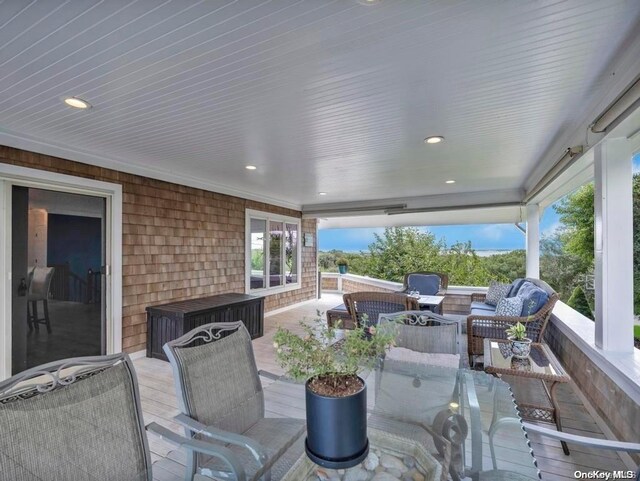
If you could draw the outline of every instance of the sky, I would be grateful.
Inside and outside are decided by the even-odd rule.
[[[433,233],[437,239],[445,239],[447,245],[470,240],[474,249],[479,250],[509,250],[525,248],[525,235],[512,224],[481,224],[474,225],[430,226],[419,227],[419,229]],[[335,249],[352,252],[367,250],[368,245],[373,242],[375,233],[382,234],[385,228],[352,228],[350,229],[332,229],[320,230],[318,236],[318,249],[324,251]],[[542,236],[551,234],[560,227],[559,217],[551,205],[544,210],[540,226]],[[633,157],[633,172],[640,172],[640,152]]]

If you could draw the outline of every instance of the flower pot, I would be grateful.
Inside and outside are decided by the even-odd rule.
[[[309,388],[309,380],[306,384],[306,408],[307,436],[305,444],[305,450],[309,458],[315,463],[325,468],[338,469],[346,469],[357,465],[365,459],[369,451],[369,444],[367,436],[366,407],[366,386],[362,380],[363,386],[361,390],[351,395],[344,397],[332,397],[319,395]]]
[[[528,338],[525,338],[521,340],[517,340],[510,337],[509,339],[511,342],[511,351],[514,358],[524,359],[529,357],[531,346],[532,340]]]
[[[340,274],[346,274],[348,269],[348,266],[346,265],[338,265],[338,269]]]

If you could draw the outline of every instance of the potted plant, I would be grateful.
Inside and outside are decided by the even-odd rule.
[[[321,466],[334,469],[344,469],[357,465],[367,456],[369,449],[366,419],[366,384],[358,374],[359,369],[373,366],[394,342],[397,330],[395,323],[387,323],[380,327],[357,327],[352,330],[339,331],[327,325],[319,318],[314,326],[301,322],[302,334],[297,334],[278,326],[274,339],[277,360],[291,378],[305,382],[307,434],[305,450],[312,461]]]
[[[529,357],[532,340],[526,337],[526,327],[518,321],[516,324],[505,330],[509,340],[511,341],[511,350],[513,357],[523,359]]]
[[[348,261],[346,258],[342,257],[337,259],[336,264],[338,268],[340,274],[346,274],[348,270]]]

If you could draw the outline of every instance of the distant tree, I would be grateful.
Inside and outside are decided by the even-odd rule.
[[[566,252],[577,256],[587,263],[593,262],[594,256],[594,184],[590,183],[583,186],[573,193],[565,197],[559,204],[555,206],[555,210],[560,214],[560,221],[564,227],[561,234],[562,243]]]
[[[448,274],[450,284],[455,285],[483,286],[487,285],[496,277],[486,269],[484,259],[478,256],[473,249],[470,241],[463,243],[457,243],[451,246],[443,255],[443,261],[439,270]]]
[[[432,233],[422,231],[412,227],[395,227],[391,228],[385,228],[383,235],[375,234],[375,241],[368,246],[369,251],[364,274],[373,277],[402,283],[405,273],[423,270],[430,270],[437,271],[442,265],[441,254],[445,247],[444,241],[438,241]]]
[[[593,319],[593,313],[585,293],[582,288],[578,286],[573,291],[570,297],[567,302],[568,305],[588,318]]]
[[[564,247],[562,234],[556,233],[555,235],[544,237],[541,241],[541,250],[540,267],[541,279],[547,282],[558,294],[561,300],[566,302],[569,298],[575,287],[584,283],[585,275],[593,274],[592,261],[588,261],[574,254],[567,253]]]
[[[483,259],[486,270],[497,280],[504,282],[510,282],[517,278],[525,277],[525,270],[526,254],[525,250],[519,249],[507,253],[497,254],[489,256]]]

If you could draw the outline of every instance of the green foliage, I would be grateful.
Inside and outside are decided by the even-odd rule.
[[[444,241],[437,241],[433,234],[421,231],[412,227],[386,228],[382,235],[375,234],[375,241],[368,246],[369,252],[368,260],[365,266],[366,271],[365,275],[376,278],[399,282],[403,281],[405,273],[419,271],[439,271],[442,266],[442,259],[440,255],[445,249]]]
[[[555,235],[543,238],[541,241],[541,252],[540,265],[541,279],[545,281],[554,288],[562,300],[567,301],[574,289],[583,283],[585,274],[592,274],[592,263],[571,253],[567,253],[563,246],[561,234],[556,233]]]
[[[337,259],[335,263],[338,266],[349,266],[349,262],[346,257],[341,257]]]
[[[321,376],[333,378],[352,375],[356,375],[359,369],[365,367],[372,367],[376,360],[385,353],[387,349],[393,345],[397,332],[397,323],[385,323],[377,327],[359,327],[352,330],[344,330],[344,341],[336,343],[337,330],[328,326],[318,311],[318,317],[313,325],[300,322],[303,334],[299,335],[279,326],[274,336],[274,347],[276,351],[276,359],[290,377],[297,380],[305,380]]]
[[[264,268],[264,252],[261,250],[252,250],[251,253],[251,269],[254,270],[263,270]]]
[[[522,340],[526,338],[526,329],[524,325],[518,321],[516,324],[506,329],[505,331],[508,336],[516,340]]]
[[[592,182],[581,187],[577,191],[563,199],[554,209],[560,214],[560,222],[565,226],[561,235],[565,251],[578,257],[585,262],[589,263],[593,262],[594,254],[594,186]]]
[[[640,340],[640,325],[634,325],[634,336],[635,338]]]
[[[470,240],[465,243],[456,243],[442,254],[442,261],[438,271],[448,273],[450,285],[467,285],[476,286],[489,285],[490,281],[496,279],[485,267],[487,258],[482,258],[477,255],[472,247]]]
[[[526,254],[525,250],[515,250],[508,253],[498,254],[484,258],[484,264],[486,269],[493,279],[503,282],[510,282],[517,278],[525,277]]]
[[[584,292],[582,288],[578,286],[573,291],[571,296],[567,302],[568,305],[588,318],[593,319],[593,314],[590,305]]]

